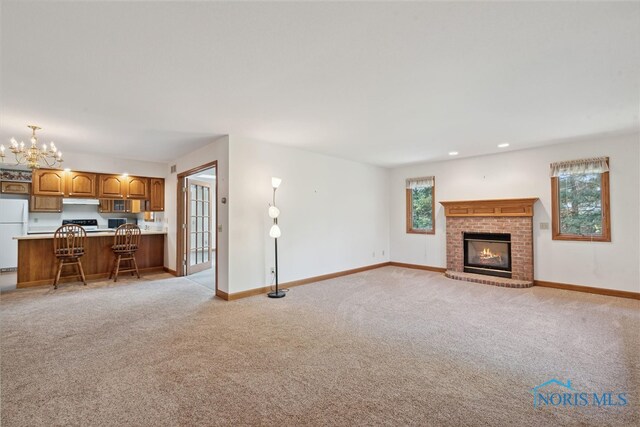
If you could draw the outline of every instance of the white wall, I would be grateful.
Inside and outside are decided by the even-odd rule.
[[[530,197],[539,197],[534,214],[534,279],[636,292],[640,292],[640,278],[639,267],[640,215],[638,187],[640,183],[639,148],[639,135],[635,133],[566,143],[528,150],[508,152],[487,156],[394,168],[390,175],[390,233],[391,259],[397,262],[446,267],[446,243],[444,211],[438,201]],[[610,156],[610,166],[612,243],[596,242],[555,241],[551,239],[551,230],[540,230],[540,223],[551,223],[551,204],[549,163],[595,156]],[[405,233],[405,178],[436,175],[436,235],[414,235]]]
[[[137,160],[126,159],[97,155],[78,153],[72,153],[64,152],[64,162],[60,168],[69,168],[73,170],[104,173],[126,173],[133,175],[162,178],[166,178],[167,172],[166,163],[149,162]]]
[[[272,197],[271,176],[277,176],[283,180],[277,192],[277,205],[282,210],[279,220],[282,236],[279,240],[279,280],[285,282],[389,261],[388,173],[385,169],[231,135],[229,147],[230,169],[229,215],[230,219],[229,249],[230,253],[230,292],[238,292],[271,284],[270,267],[274,265],[274,241],[268,235],[272,222],[267,213]]]
[[[229,138],[225,135],[204,147],[177,159],[166,166],[167,174],[165,181],[165,218],[168,228],[165,250],[165,266],[176,271],[176,251],[177,225],[176,221],[177,209],[177,174],[208,163],[217,160],[218,164],[216,175],[218,182],[217,224],[222,227],[222,231],[217,231],[218,239],[218,290],[229,293],[228,271],[229,261],[228,254],[229,224],[228,205],[221,202],[222,198],[229,198]],[[177,173],[169,174],[169,169],[174,163],[177,167]]]

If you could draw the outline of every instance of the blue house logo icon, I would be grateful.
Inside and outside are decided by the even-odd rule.
[[[539,390],[547,386],[554,384],[565,388],[569,390],[574,391],[574,390],[571,386],[571,381],[569,380],[565,383],[564,383],[557,379],[553,378],[535,387],[531,391],[534,396],[534,408],[540,405],[539,398],[540,395]]]

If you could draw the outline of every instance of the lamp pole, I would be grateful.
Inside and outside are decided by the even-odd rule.
[[[279,291],[278,274],[278,239],[281,235],[281,231],[278,225],[278,217],[280,212],[276,205],[276,191],[281,182],[281,178],[272,177],[273,197],[273,203],[269,210],[269,215],[274,221],[269,233],[270,237],[274,238],[275,256],[275,272],[275,291],[267,293],[268,297],[273,298],[283,298],[286,294],[284,291]]]

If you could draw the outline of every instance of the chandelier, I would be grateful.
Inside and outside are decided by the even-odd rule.
[[[38,140],[36,136],[36,131],[41,129],[39,126],[29,125],[28,128],[32,129],[31,143],[31,147],[26,147],[22,140],[19,144],[15,138],[11,138],[9,149],[15,156],[16,161],[16,165],[25,165],[32,169],[37,169],[44,165],[50,167],[59,166],[62,162],[62,152],[58,150],[52,141],[48,146],[44,143],[40,148],[38,145]],[[5,146],[0,144],[0,158],[4,163],[5,153]]]

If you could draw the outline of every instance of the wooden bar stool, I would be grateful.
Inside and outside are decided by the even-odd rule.
[[[62,270],[64,265],[77,265],[78,275],[81,279],[85,286],[87,284],[80,258],[84,255],[84,248],[86,236],[86,232],[84,228],[75,224],[68,224],[60,227],[54,232],[54,249],[55,255],[58,261],[57,273],[54,282],[54,289],[56,289],[59,282]]]
[[[114,243],[112,247],[115,257],[113,267],[111,270],[109,278],[113,277],[116,283],[119,273],[128,272],[135,273],[139,279],[140,277],[137,264],[135,257],[135,253],[138,249],[140,240],[141,230],[136,224],[123,224],[116,229],[114,239]],[[120,270],[120,263],[123,261],[129,261],[128,269]]]

